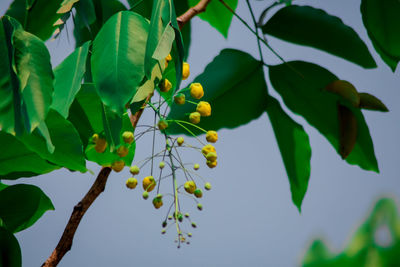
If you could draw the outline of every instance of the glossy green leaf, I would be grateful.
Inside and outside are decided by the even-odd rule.
[[[314,8],[309,6],[303,6],[291,5],[281,9],[262,27],[263,33],[297,44],[309,46],[319,49],[345,59],[366,68],[375,68],[376,64],[364,42],[360,38],[356,32],[351,28],[343,23],[341,19],[335,16],[330,15],[323,10]]]
[[[2,219],[3,223],[8,230],[14,233],[24,230],[32,225],[48,210],[54,210],[54,207],[51,201],[40,188],[32,185],[22,184],[18,184],[16,185],[10,186],[0,191],[0,218]]]
[[[400,59],[400,2],[395,0],[361,0],[361,12],[364,25],[373,44],[376,50],[393,71],[395,70]]]
[[[233,16],[233,14],[219,1],[211,1],[207,7],[206,12],[200,14],[199,17],[204,20],[208,22],[211,26],[218,30],[225,38],[227,38],[229,29]],[[231,8],[235,11],[238,4],[238,0],[226,0],[225,3]],[[192,8],[194,6],[199,2],[196,0],[188,0],[189,4]]]
[[[307,190],[310,173],[311,149],[308,136],[301,125],[295,122],[292,118],[287,115],[275,98],[269,97],[266,111],[270,119],[286,170],[289,179],[293,202],[301,212],[302,202]]]
[[[33,151],[29,149],[20,141],[17,138],[10,134],[0,131],[0,146],[7,153],[0,153],[0,179],[16,179],[20,177],[29,177],[32,175],[25,175],[28,173],[44,174],[52,171],[60,167],[50,164],[47,160],[43,159]]]
[[[4,227],[0,225],[0,266],[7,267],[21,267],[22,265],[22,259],[21,250],[18,241],[13,234]],[[1,217],[0,220],[1,222]]]
[[[126,166],[130,166],[134,158],[136,145],[134,141],[131,145],[124,143],[122,139],[122,133],[125,131],[129,131],[133,132],[134,130],[131,124],[128,114],[124,114],[122,120],[122,127],[118,135],[120,139],[119,142],[120,144],[129,148],[129,152],[127,156],[120,158],[116,153],[116,151],[111,151],[109,145],[103,153],[96,152],[95,148],[95,144],[89,143],[85,150],[86,154],[88,160],[95,162],[102,166],[110,166],[115,161],[119,160],[123,160]]]
[[[324,136],[325,136],[339,154],[339,125],[337,104],[339,100],[339,96],[324,90],[325,86],[338,79],[336,76],[327,70],[315,64],[299,61],[294,61],[283,64],[269,67],[269,76],[272,84],[276,91],[281,95],[286,106],[293,112],[302,116]],[[378,172],[378,164],[374,153],[374,149],[368,127],[360,110],[356,108],[348,106],[357,119],[358,134],[356,143],[354,149],[346,159],[349,164],[357,165],[364,169]]]
[[[265,110],[268,96],[266,83],[264,78],[263,67],[262,63],[258,61],[248,54],[238,50],[229,49],[225,49],[206,67],[203,73],[194,79],[194,81],[202,84],[205,94],[201,101],[208,101],[212,109],[211,117],[202,117],[199,126],[207,130],[217,130],[223,128],[234,128],[247,123],[254,119],[258,118]],[[188,115],[196,110],[196,106],[188,102],[184,105],[180,106],[173,104],[167,119],[174,120],[181,120],[188,121]],[[175,134],[182,133],[189,134],[184,128],[175,123],[171,123],[167,132]],[[183,123],[181,124],[197,134],[203,133],[191,126]],[[185,93],[187,101],[199,101],[192,98],[187,90]]]
[[[43,40],[49,39],[57,27],[52,25],[63,15],[56,12],[60,8],[60,4],[64,1],[60,0],[35,0],[31,5],[25,0],[14,0],[7,11],[6,14],[18,20],[23,26],[26,31],[31,33],[37,36]]]
[[[82,143],[79,135],[72,123],[65,119],[55,110],[50,110],[45,122],[49,130],[49,133],[56,149],[51,154],[47,149],[45,141],[39,132],[35,131],[29,135],[25,134],[20,139],[27,147],[35,152],[44,159],[59,166],[67,168],[75,171],[86,172],[86,166]]]
[[[111,110],[121,114],[126,110],[125,105],[130,102],[142,80],[144,76],[144,60],[148,28],[148,22],[141,16],[132,12],[126,11],[118,13],[109,19],[97,36],[93,44],[93,51],[91,59],[93,80],[103,103],[111,108]]]
[[[54,90],[53,101],[51,107],[56,110],[65,118],[67,118],[70,106],[74,100],[75,97],[81,87],[82,80],[84,75],[86,71],[86,62],[89,50],[90,42],[86,42],[84,45],[78,48],[65,59],[59,66],[55,68],[54,73],[55,77],[54,84]]]
[[[0,127],[3,131],[14,134],[22,134],[25,125],[29,125],[29,119],[26,115],[26,108],[22,104],[22,96],[20,90],[20,83],[16,71],[14,61],[14,54],[13,41],[14,29],[10,19],[3,17],[0,22],[0,57],[2,60],[2,64],[0,64]]]
[[[27,115],[29,118],[30,126],[27,130],[33,130],[45,119],[52,100],[53,88],[53,75],[49,53],[45,45],[40,39],[28,32],[22,30],[21,28],[17,28],[14,32],[13,41],[15,52],[14,56],[16,72],[20,81],[20,89],[23,98],[24,106],[26,106]]]

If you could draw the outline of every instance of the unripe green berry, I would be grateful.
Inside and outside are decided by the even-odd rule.
[[[162,227],[165,228],[167,225],[167,221],[163,221],[162,223]]]
[[[207,152],[206,158],[207,160],[212,162],[216,161],[217,157],[217,156],[216,152],[209,152],[208,154]]]
[[[130,167],[130,172],[132,175],[136,175],[139,174],[140,170],[138,166],[136,165]]]
[[[166,229],[162,229],[161,233],[164,234],[166,233]]]
[[[185,213],[186,214],[184,215],[187,219],[189,217],[189,213]]]
[[[173,218],[170,214],[168,217],[168,220],[172,220]]]
[[[134,141],[134,136],[133,132],[129,131],[125,131],[124,133],[123,131],[122,137],[124,142],[130,144]]]
[[[197,164],[194,164],[193,168],[195,169],[193,170],[198,170],[200,167],[200,165],[196,163]]]
[[[144,191],[142,195],[143,199],[146,199],[144,200],[148,199],[149,195],[147,191]]]
[[[201,203],[198,203],[197,206],[198,209],[201,210],[203,209],[203,207]]]
[[[201,198],[203,194],[201,190],[202,189],[196,189],[194,192],[195,197],[197,198]]]
[[[165,162],[163,161],[162,160],[159,164],[159,168],[162,169],[165,167]]]
[[[126,181],[126,184],[127,188],[132,189],[136,188],[138,182],[136,178],[132,177],[130,179],[129,177]]]
[[[207,190],[211,190],[211,185],[209,182],[205,183],[204,189],[205,188]]]
[[[195,222],[192,222],[191,225],[193,228],[196,228],[197,226]]]
[[[183,217],[181,213],[179,213],[177,217],[179,222],[182,222],[183,221]]]
[[[189,236],[187,237],[192,237],[192,233],[189,232],[187,235]]]
[[[185,103],[185,95],[182,93],[177,94],[174,98],[174,102],[178,105],[184,105]]]

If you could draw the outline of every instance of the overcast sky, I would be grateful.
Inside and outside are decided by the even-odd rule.
[[[399,71],[393,74],[374,51],[363,26],[359,9],[360,1],[335,0],[297,1],[297,3],[322,8],[331,14],[338,16],[355,30],[367,44],[378,65],[377,69],[367,70],[341,59],[314,49],[294,45],[270,38],[271,45],[287,60],[302,60],[316,63],[328,69],[342,79],[350,81],[361,91],[372,93],[381,99],[390,109],[390,113],[363,112],[370,128],[381,173],[366,172],[341,160],[326,139],[300,117],[292,114],[294,119],[303,125],[309,135],[312,148],[312,167],[310,183],[303,203],[301,215],[291,201],[289,184],[272,128],[266,114],[239,129],[219,131],[220,139],[216,145],[218,152],[218,167],[211,171],[202,168],[201,172],[213,184],[213,189],[204,195],[202,201],[204,209],[201,213],[189,199],[183,201],[184,207],[199,226],[194,230],[190,245],[177,249],[174,241],[176,233],[172,228],[163,237],[160,233],[162,221],[166,213],[167,205],[156,211],[149,200],[145,201],[141,198],[142,189],[130,191],[125,188],[124,182],[129,176],[128,170],[111,176],[104,192],[86,214],[76,234],[72,249],[64,258],[59,266],[94,266],[98,267],[119,266],[258,266],[295,266],[299,264],[311,241],[317,237],[324,237],[334,250],[340,251],[347,243],[349,237],[365,217],[376,200],[382,196],[400,197],[399,167],[400,105]],[[48,212],[32,227],[16,235],[21,245],[23,256],[23,266],[40,266],[50,254],[59,240],[73,207],[88,190],[95,178],[92,174],[71,173],[65,169],[38,177],[18,180],[19,183],[31,183],[39,186],[52,200],[56,210]],[[241,49],[259,58],[255,37],[237,20],[233,19],[227,41],[205,22],[195,17],[192,26],[192,43],[189,60],[193,79],[202,72],[204,67],[225,47]],[[66,36],[62,35],[60,40],[47,43],[51,53],[54,67],[73,50],[74,41],[67,42]],[[150,137],[138,142],[135,161],[150,156]],[[240,1],[237,12],[250,22],[250,15],[244,1]],[[252,1],[257,17],[270,1]],[[265,60],[269,65],[280,63],[268,50],[264,50]],[[2,0],[0,4],[0,14],[4,14],[11,0]],[[151,123],[153,115],[149,112],[142,117],[142,123]],[[189,153],[185,161],[192,162],[200,158]],[[97,173],[100,168],[93,164],[87,165]],[[280,99],[270,85],[269,92]]]

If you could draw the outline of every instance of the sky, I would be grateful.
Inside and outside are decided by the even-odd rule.
[[[184,207],[199,227],[193,231],[191,243],[178,249],[174,241],[176,233],[171,227],[165,235],[161,235],[161,223],[166,213],[167,205],[156,211],[149,200],[145,201],[141,198],[142,190],[138,188],[131,191],[125,188],[124,182],[130,175],[127,169],[120,173],[113,173],[108,182],[105,191],[88,210],[77,231],[72,248],[60,263],[59,267],[78,266],[222,266],[298,266],[313,239],[323,237],[334,251],[341,251],[346,245],[351,235],[365,218],[376,200],[385,195],[400,199],[399,149],[400,123],[400,104],[399,71],[393,74],[374,50],[363,26],[359,9],[360,1],[328,0],[295,2],[324,9],[330,14],[338,16],[356,31],[364,41],[378,64],[378,68],[368,70],[339,58],[314,49],[291,44],[269,37],[270,44],[287,60],[303,60],[318,64],[328,69],[341,79],[350,81],[358,90],[374,94],[388,106],[390,113],[363,111],[371,133],[380,170],[379,174],[362,170],[343,161],[324,137],[301,118],[284,108],[298,122],[302,124],[309,135],[312,149],[311,176],[300,214],[291,201],[289,184],[272,128],[266,113],[248,124],[233,130],[220,130],[216,146],[218,153],[218,167],[212,170],[201,168],[201,175],[208,178],[213,187],[211,191],[205,193],[202,199],[203,211],[198,211],[190,200],[183,200]],[[28,229],[16,234],[22,248],[23,266],[40,266],[50,254],[59,240],[73,207],[83,196],[96,178],[90,173],[83,174],[60,170],[46,175],[16,181],[37,185],[51,198],[56,210],[47,212],[38,222]],[[188,60],[193,78],[202,72],[207,64],[225,47],[241,49],[259,59],[256,39],[237,19],[233,19],[227,40],[207,23],[196,17],[192,21],[192,43]],[[47,42],[54,68],[73,50],[74,42],[63,34],[59,40]],[[135,163],[151,154],[151,135],[137,143]],[[237,12],[248,22],[251,18],[244,1],[239,1]],[[257,17],[271,1],[256,1],[252,2]],[[263,49],[265,61],[269,64],[279,64],[279,60],[267,50]],[[2,0],[0,4],[0,14],[4,14],[11,0]],[[153,114],[145,112],[140,123],[152,122]],[[189,152],[184,161],[195,162],[199,157]],[[97,173],[100,167],[90,163],[88,167]],[[280,100],[279,96],[269,84],[269,91]],[[188,142],[196,143],[194,139],[186,138]],[[160,140],[157,144],[160,149],[162,144]]]

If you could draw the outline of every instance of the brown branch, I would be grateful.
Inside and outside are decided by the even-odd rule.
[[[109,176],[111,172],[111,167],[103,167],[99,173],[95,181],[92,186],[80,202],[76,205],[75,205],[72,213],[63,233],[56,247],[50,256],[42,266],[43,267],[53,267],[57,266],[65,254],[71,249],[75,233],[79,225],[81,220],[89,208],[96,199],[104,190]],[[152,94],[150,94],[147,98],[142,108],[134,114],[130,116],[131,121],[133,128],[135,128],[143,112],[145,106],[147,102],[151,98]]]
[[[200,0],[195,6],[190,8],[183,14],[177,18],[177,21],[180,29],[182,29],[184,25],[194,17],[199,14],[206,11],[206,8],[211,1],[212,0]]]
[[[74,207],[73,211],[69,220],[66,226],[62,236],[59,242],[54,250],[51,255],[41,267],[51,267],[56,266],[60,262],[63,257],[71,248],[74,236],[77,229],[82,218],[88,209],[98,196],[104,191],[107,180],[111,171],[111,167],[103,167],[99,173],[94,183],[90,189],[80,202],[76,205]]]

